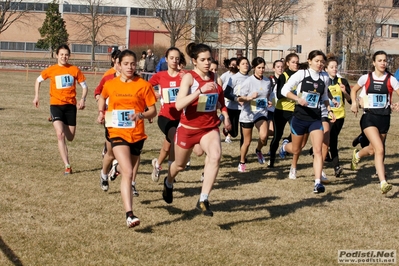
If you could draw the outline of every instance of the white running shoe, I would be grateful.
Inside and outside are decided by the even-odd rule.
[[[238,172],[245,172],[246,170],[246,164],[244,163],[245,164],[239,163],[238,168]]]
[[[296,171],[297,173],[296,168],[291,168],[293,167],[290,168],[289,179],[295,180],[293,179],[296,179]]]
[[[326,184],[330,183],[330,182],[326,176],[325,172],[323,171],[322,170],[321,178],[321,182],[322,184]]]
[[[232,141],[230,137],[228,135],[225,139],[225,143],[232,143]]]

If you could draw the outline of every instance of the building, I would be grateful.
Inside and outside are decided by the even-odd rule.
[[[194,28],[175,44],[183,51],[188,42],[195,41],[208,43],[215,51],[213,56],[222,62],[224,58],[233,57],[240,53],[249,58],[260,56],[264,58],[270,68],[273,61],[284,57],[291,52],[298,52],[301,61],[306,61],[306,56],[312,50],[317,49],[328,51],[339,38],[327,32],[332,20],[327,17],[328,1],[298,0],[292,0],[294,12],[281,17],[264,33],[259,41],[256,56],[253,52],[250,44],[247,48],[243,41],[243,36],[237,29],[237,18],[233,18],[228,11],[228,0],[197,0],[197,9],[192,21]],[[160,20],[161,11],[149,8],[144,5],[145,1],[118,0],[112,1],[98,0],[100,13],[105,17],[112,18],[113,22],[105,25],[101,29],[101,35],[95,49],[96,60],[108,60],[110,51],[113,46],[132,48],[137,47],[169,47],[170,41],[167,30]],[[35,48],[35,44],[40,37],[38,29],[42,24],[45,17],[46,6],[51,1],[23,0],[18,6],[18,10],[30,10],[16,23],[12,24],[10,28],[0,34],[0,58],[48,58],[50,53]],[[78,24],[84,24],[84,18],[90,14],[87,6],[88,0],[60,0],[59,9],[67,25],[73,57],[80,59],[89,59],[92,45],[82,34],[86,34]],[[384,50],[390,54],[399,54],[399,12],[392,12],[391,16],[380,25],[376,22],[378,29],[376,48]],[[381,3],[380,9],[399,9],[399,0],[374,0]],[[257,1],[262,4],[262,0]]]

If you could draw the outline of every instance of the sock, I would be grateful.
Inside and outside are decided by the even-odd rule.
[[[127,213],[126,211],[126,220],[128,217],[132,217],[133,216],[133,212],[132,211],[128,211]]]
[[[256,149],[256,153],[261,152],[260,150]]]
[[[160,166],[158,162],[158,160],[157,160],[155,165],[157,169],[158,168],[160,167]]]
[[[131,184],[133,185],[131,186],[133,186],[137,185],[136,184],[135,180],[134,182],[133,180]]]
[[[165,184],[168,188],[172,189],[170,188],[173,188],[173,183],[169,183],[167,179],[165,180]]]
[[[359,153],[358,151],[355,155],[356,159],[360,159]]]
[[[104,174],[102,170],[101,171],[101,177],[103,180],[107,180],[108,179],[108,175]]]
[[[386,180],[384,180],[380,182],[380,186],[382,187],[386,182],[387,184]]]
[[[319,179],[315,179],[315,185],[322,183],[321,182],[321,180]]]
[[[244,163],[240,161],[239,164],[245,164],[245,161]]]
[[[203,201],[208,200],[209,195],[207,194],[205,194],[201,193],[200,198],[200,202],[205,202]]]
[[[70,168],[70,164],[66,164],[65,167],[66,168]]]

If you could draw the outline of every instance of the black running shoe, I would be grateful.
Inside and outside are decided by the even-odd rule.
[[[352,144],[353,147],[355,147],[360,143],[360,139],[361,135],[357,136],[357,137],[353,139]]]
[[[343,168],[339,166],[336,166],[334,170],[335,173],[335,177],[340,177],[341,174],[343,170]]]
[[[164,182],[164,186],[162,195],[165,202],[169,204],[171,204],[173,201],[173,186],[172,188],[168,188],[166,185],[167,176],[166,178],[165,176]]]
[[[209,205],[209,201],[207,200],[206,200],[202,202],[198,201],[197,204],[196,208],[202,211],[202,213],[206,216],[211,216],[211,217],[213,216],[213,212],[210,209]]]

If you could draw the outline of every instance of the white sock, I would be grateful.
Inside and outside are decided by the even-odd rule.
[[[360,159],[359,153],[358,151],[355,155],[356,158],[359,159]]]
[[[200,202],[202,202],[206,200],[208,200],[209,195],[207,194],[205,194],[201,193],[200,198]]]
[[[155,165],[157,169],[158,168],[160,167],[160,166],[158,162],[158,160],[157,160]]]
[[[101,171],[101,177],[103,180],[107,180],[108,179],[108,175],[104,174],[102,170]]]
[[[318,184],[322,183],[321,182],[321,180],[319,179],[315,179],[315,185]]]
[[[380,182],[380,186],[382,187],[384,183],[387,183],[386,180],[384,180]]]
[[[136,184],[135,180],[134,182],[133,180],[131,184],[133,185],[131,186],[133,186],[137,185]]]
[[[173,182],[172,184],[168,182],[167,178],[165,181],[165,185],[169,188],[173,188]]]

